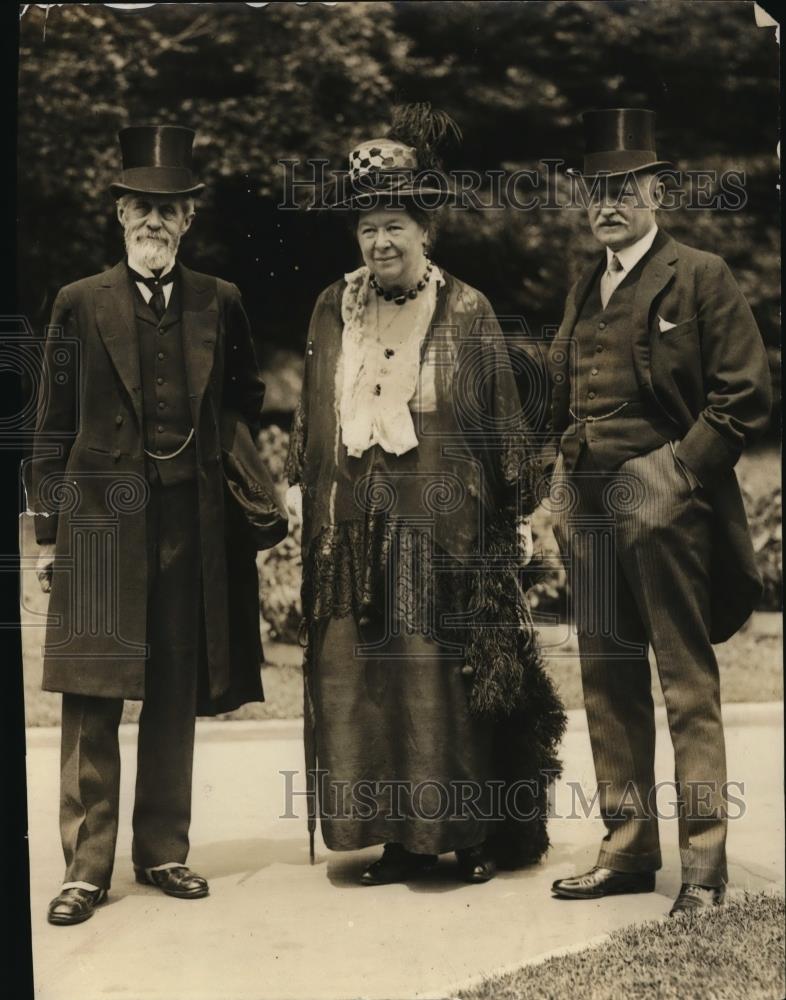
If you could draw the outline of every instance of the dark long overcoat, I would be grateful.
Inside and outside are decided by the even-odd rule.
[[[43,687],[48,690],[106,697],[144,699],[149,543],[146,533],[147,482],[143,449],[143,413],[139,354],[132,286],[124,262],[111,269],[63,287],[56,298],[44,350],[37,429],[31,468],[31,499],[38,543],[57,541],[45,649]],[[199,715],[230,710],[248,700],[262,700],[258,591],[254,548],[225,488],[218,421],[223,407],[232,407],[256,430],[264,392],[255,358],[249,325],[237,286],[178,264],[182,306],[182,332],[189,403],[196,444],[201,562],[205,618],[205,640],[200,672]]]
[[[707,491],[714,511],[709,632],[713,642],[722,642],[734,634],[749,616],[761,592],[761,580],[755,562],[749,528],[734,467],[746,443],[767,426],[771,405],[771,388],[766,354],[756,322],[726,263],[719,256],[684,245],[660,230],[640,276],[633,305],[632,359],[640,389],[675,426],[676,454],[696,475]],[[549,366],[552,386],[551,425],[554,435],[549,446],[553,460],[559,435],[569,424],[571,357],[571,341],[576,322],[596,276],[605,265],[606,253],[584,272],[568,294],[563,321],[550,349]]]

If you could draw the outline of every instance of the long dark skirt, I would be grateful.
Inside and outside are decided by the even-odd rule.
[[[312,677],[321,825],[325,843],[331,850],[350,850],[393,841],[413,852],[438,854],[483,843],[489,828],[488,817],[493,795],[487,784],[492,770],[492,734],[490,721],[469,714],[466,678],[461,674],[462,661],[422,634],[401,634],[381,642],[381,626],[358,626],[352,614],[327,621],[313,659]],[[378,642],[376,650],[357,649]]]

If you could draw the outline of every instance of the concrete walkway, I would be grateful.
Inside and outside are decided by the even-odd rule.
[[[135,727],[122,727],[123,776],[120,831],[114,881],[109,900],[88,923],[66,929],[48,926],[44,913],[63,876],[57,821],[59,733],[54,729],[28,730],[28,789],[30,813],[31,888],[36,994],[42,1000],[89,1000],[111,997],[146,1000],[255,1000],[447,997],[479,978],[584,945],[630,923],[665,916],[679,887],[676,820],[661,823],[664,863],[654,894],[575,903],[551,899],[548,887],[555,878],[592,865],[603,829],[599,819],[571,818],[572,793],[568,782],[580,783],[589,800],[593,789],[593,770],[583,712],[572,712],[562,753],[566,775],[556,790],[551,849],[546,861],[532,869],[503,875],[483,886],[466,886],[454,880],[452,856],[443,858],[433,874],[416,883],[371,889],[357,886],[357,875],[379,849],[339,856],[318,845],[316,867],[309,866],[305,819],[284,819],[284,781],[279,771],[303,769],[299,722],[198,723],[190,864],[210,879],[211,897],[197,901],[177,901],[133,882],[130,858],[130,816],[134,777]],[[782,712],[780,705],[729,705],[725,710],[730,780],[744,782],[744,814],[729,824],[730,883],[735,891],[784,887]],[[673,758],[662,711],[658,718],[657,776],[665,782],[673,778]]]

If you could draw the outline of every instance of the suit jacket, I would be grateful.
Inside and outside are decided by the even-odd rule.
[[[31,500],[38,542],[57,542],[44,661],[44,689],[90,695],[135,698],[144,697],[148,565],[145,509],[149,486],[146,480],[139,353],[132,286],[124,263],[62,288],[56,298],[45,344],[36,434],[31,465]],[[265,390],[257,367],[249,325],[237,286],[178,264],[182,298],[182,329],[189,407],[195,432],[208,685],[199,691],[199,714],[228,710],[247,700],[261,700],[258,589],[254,546],[243,532],[243,520],[226,504],[219,417],[226,408],[236,409],[255,434]]]
[[[660,229],[639,278],[632,310],[632,361],[641,392],[673,423],[677,457],[691,469],[708,492],[714,509],[714,525],[710,635],[715,643],[731,637],[748,617],[760,595],[761,585],[734,466],[748,441],[769,424],[771,389],[767,357],[756,322],[726,263],[719,256],[681,244]],[[563,321],[548,354],[552,391],[549,434],[543,458],[548,466],[555,460],[561,435],[569,423],[571,356],[570,344],[575,325],[594,280],[605,265],[605,249],[602,257],[582,274],[567,296]]]

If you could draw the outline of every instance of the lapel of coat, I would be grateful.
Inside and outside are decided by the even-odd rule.
[[[675,273],[674,263],[678,258],[677,245],[673,238],[659,229],[651,253],[642,270],[634,297],[632,316],[633,331],[632,344],[632,356],[634,367],[639,385],[647,390],[652,392],[650,325],[649,319],[653,301],[659,295],[672,279]]]
[[[186,375],[193,426],[197,430],[202,401],[213,365],[218,328],[217,284],[215,278],[193,272],[180,263],[179,267],[182,296],[182,333]]]
[[[122,383],[129,395],[140,427],[142,423],[142,408],[139,351],[135,320],[135,309],[130,279],[125,262],[121,262],[103,274],[98,290],[96,306],[96,321],[100,335],[120,378]]]

